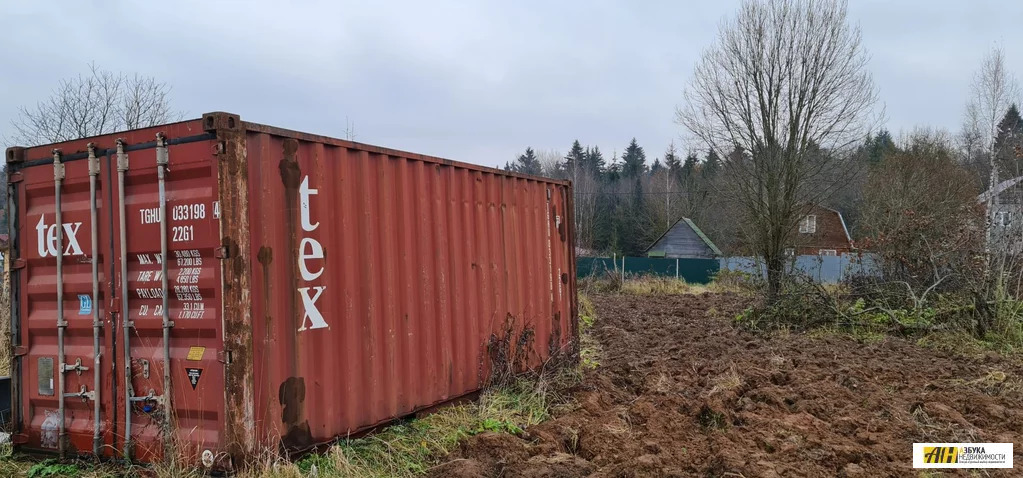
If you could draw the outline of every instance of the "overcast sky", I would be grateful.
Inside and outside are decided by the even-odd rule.
[[[0,17],[4,26],[0,51],[0,132],[7,133],[18,106],[43,99],[61,78],[85,71],[90,60],[107,69],[153,76],[173,86],[173,105],[191,118],[215,110],[234,112],[247,120],[333,136],[343,136],[347,119],[353,122],[358,141],[488,165],[503,165],[529,146],[566,152],[573,139],[600,147],[607,157],[636,137],[652,162],[679,133],[672,114],[699,54],[714,42],[720,19],[733,14],[739,1],[419,2],[280,2],[276,1],[214,2],[25,1],[1,0]],[[1003,45],[1011,72],[1023,78],[1023,2],[1014,0],[850,0],[850,17],[860,24],[888,118],[887,127],[895,133],[923,125],[958,130],[972,75],[984,54],[995,44]]]

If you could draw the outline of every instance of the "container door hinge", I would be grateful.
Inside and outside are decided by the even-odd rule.
[[[214,257],[218,259],[229,259],[229,248],[226,246],[222,246],[214,249]]]
[[[26,263],[25,259],[21,258],[17,258],[12,262],[10,266],[12,270],[17,270],[25,268],[27,263]]]
[[[217,360],[222,363],[227,364],[231,364],[231,352],[228,350],[222,350],[217,352]]]
[[[13,355],[16,357],[20,357],[24,356],[28,354],[28,348],[25,346],[14,346],[13,349]]]
[[[8,178],[8,183],[10,184],[19,183],[23,181],[24,180],[24,176],[22,172],[18,171],[19,172],[14,172],[9,175]]]

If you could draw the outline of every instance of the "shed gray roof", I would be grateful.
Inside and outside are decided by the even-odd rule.
[[[661,251],[665,253],[665,257],[674,258],[709,257],[722,256],[721,252],[711,240],[688,218],[681,218],[665,231],[645,252]]]

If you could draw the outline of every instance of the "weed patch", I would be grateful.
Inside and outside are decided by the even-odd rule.
[[[27,474],[27,478],[37,478],[67,476],[78,476],[82,472],[77,465],[62,463],[52,459],[48,459],[35,464],[28,469]]]
[[[296,464],[298,472],[307,473],[314,469],[322,476],[379,477],[405,477],[421,474],[438,464],[441,458],[456,448],[459,442],[474,435],[486,432],[521,434],[524,428],[548,419],[553,408],[565,400],[555,391],[565,384],[560,380],[570,380],[568,373],[558,372],[546,376],[540,375],[517,379],[505,385],[485,390],[477,402],[444,409],[421,418],[390,427],[366,437],[342,441],[324,455],[310,455]]]
[[[580,357],[581,367],[585,370],[594,369],[599,367],[599,358],[601,351],[599,342],[593,335],[592,331],[597,319],[593,304],[587,295],[583,293],[579,293],[579,307],[580,321],[579,325],[580,331]]]
[[[749,288],[748,284],[730,274],[726,274],[723,279],[713,281],[708,284],[691,284],[684,280],[671,277],[649,276],[627,276],[624,280],[619,276],[610,275],[605,278],[591,278],[580,281],[580,289],[588,293],[618,293],[630,295],[651,296],[676,295],[697,295],[708,293],[741,292]]]

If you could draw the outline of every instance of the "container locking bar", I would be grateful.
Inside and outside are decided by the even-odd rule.
[[[129,159],[125,149],[124,139],[117,139],[116,148],[118,179],[119,231],[120,293],[121,305],[122,337],[124,369],[125,401],[130,404],[133,398],[132,383],[132,365],[130,339],[133,325],[128,307],[128,289],[126,225],[125,184],[125,174],[129,167]],[[132,460],[132,406],[125,406],[125,426],[123,452],[125,459]]]
[[[101,383],[100,377],[101,361],[101,348],[102,322],[99,315],[99,256],[97,188],[97,178],[100,172],[100,162],[96,155],[96,148],[94,142],[87,145],[88,153],[90,184],[90,216],[92,249],[91,253],[93,333],[93,369],[94,377],[93,392],[89,392],[94,401],[93,414],[93,454],[99,456],[102,443],[101,428],[101,413],[99,396]],[[81,393],[85,393],[84,384]]]
[[[65,372],[69,372],[73,371],[80,375],[84,371],[88,371],[90,367],[83,366],[81,358],[78,358],[74,364],[68,364],[66,363],[62,364],[63,370]]]
[[[82,385],[79,392],[75,393],[65,393],[64,396],[66,398],[79,398],[84,401],[92,400],[98,403],[96,400],[96,391],[89,392],[84,384]]]
[[[173,415],[171,402],[172,392],[171,374],[170,329],[175,325],[170,319],[169,305],[168,282],[168,244],[166,174],[169,158],[168,150],[164,133],[156,133],[156,156],[159,198],[160,224],[161,266],[163,350],[163,403],[165,410],[163,421],[163,433],[165,454],[164,458],[168,461],[172,448],[171,436],[172,434],[171,419]]]
[[[64,340],[65,330],[68,325],[64,316],[63,260],[64,244],[61,201],[62,183],[65,177],[65,170],[61,158],[61,151],[55,148],[52,152],[53,156],[55,203],[54,205],[56,237],[56,249],[54,254],[56,262],[57,349],[57,363],[62,364],[58,378],[58,410],[59,422],[58,449],[61,458],[66,457],[66,437],[65,382],[65,370],[64,365],[65,359]]]

